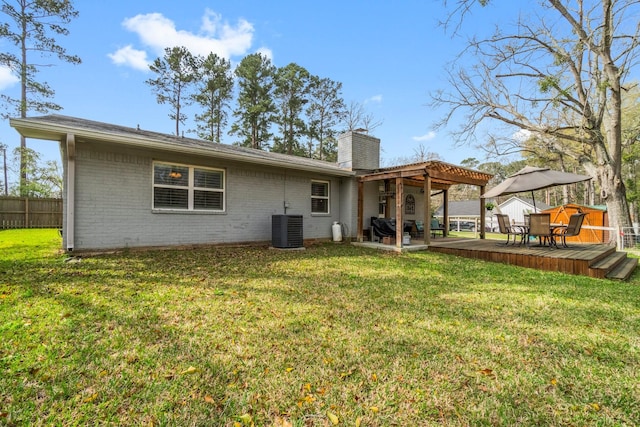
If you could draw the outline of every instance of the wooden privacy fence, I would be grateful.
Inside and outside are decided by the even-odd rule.
[[[0,198],[0,229],[31,228],[62,228],[62,212],[63,208],[62,199],[48,198],[1,197]]]

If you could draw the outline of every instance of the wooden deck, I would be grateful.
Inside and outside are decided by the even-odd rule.
[[[507,245],[497,240],[490,240],[459,238],[431,239],[428,250],[442,253],[494,262],[503,263],[542,270],[553,271],[599,278],[607,278],[625,280],[632,274],[638,263],[638,258],[627,258],[626,252],[618,252],[615,247],[601,244],[571,244],[569,248],[552,248],[533,245],[529,246]]]

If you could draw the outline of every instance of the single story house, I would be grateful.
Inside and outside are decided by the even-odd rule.
[[[60,145],[63,170],[63,246],[67,251],[76,253],[133,248],[269,242],[274,240],[277,219],[294,217],[293,225],[306,240],[332,239],[332,225],[339,223],[348,234],[362,242],[368,218],[379,216],[395,217],[399,223],[408,218],[428,218],[432,189],[445,191],[454,184],[479,185],[483,190],[491,175],[437,161],[384,169],[379,168],[380,139],[352,130],[340,136],[338,142],[338,162],[334,163],[159,133],[61,115],[10,119],[10,123],[23,137],[55,141]],[[401,239],[396,239],[396,246],[402,247]],[[484,207],[484,199],[476,201]]]
[[[474,200],[463,200],[461,201],[450,201],[448,205],[448,221],[450,230],[464,231],[465,230],[475,231],[476,226],[479,222],[481,216],[479,204]],[[445,206],[441,205],[435,210],[434,215],[441,223],[445,224],[444,211]],[[493,210],[485,209],[484,215],[487,219],[487,224],[490,230],[493,223],[498,224],[492,219]],[[486,200],[486,203],[494,203],[493,200]]]

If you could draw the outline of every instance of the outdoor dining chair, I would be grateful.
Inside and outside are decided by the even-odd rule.
[[[495,214],[498,221],[499,230],[501,234],[507,234],[507,240],[506,245],[510,245],[510,238],[513,234],[513,244],[515,245],[517,241],[517,237],[520,236],[520,245],[524,242],[527,232],[526,227],[519,226],[511,224],[509,218],[508,214]]]
[[[552,233],[551,222],[549,213],[531,213],[529,216],[529,236],[534,236],[539,238],[541,247],[547,243],[551,246],[555,246],[555,241]]]
[[[553,230],[553,238],[560,237],[563,247],[567,248],[566,239],[568,237],[576,236],[580,234],[581,229],[586,213],[577,213],[571,215],[567,227],[557,228]]]
[[[440,233],[444,238],[444,228],[439,222],[437,218],[432,218],[430,223],[430,227],[431,235],[435,238],[437,233]]]

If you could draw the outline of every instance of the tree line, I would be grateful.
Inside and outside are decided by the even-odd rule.
[[[446,70],[450,81],[447,87],[432,94],[432,106],[448,106],[448,112],[439,124],[445,127],[458,112],[465,112],[459,132],[453,136],[460,144],[478,142],[492,160],[515,154],[530,164],[549,166],[568,171],[585,171],[594,178],[595,185],[585,195],[585,202],[606,202],[611,226],[630,227],[632,218],[638,223],[640,196],[640,122],[638,86],[629,80],[640,56],[640,29],[635,18],[640,12],[640,2],[636,0],[539,0],[530,2],[532,13],[519,16],[513,26],[500,24],[491,35],[470,37],[466,48]],[[161,104],[168,104],[177,136],[187,119],[186,108],[195,102],[200,108],[194,119],[196,129],[187,130],[204,139],[219,142],[231,116],[230,134],[236,138],[233,144],[331,161],[335,159],[335,137],[338,130],[373,129],[379,124],[356,104],[345,105],[341,95],[342,84],[313,75],[295,62],[277,69],[266,56],[255,54],[246,56],[232,72],[229,61],[212,54],[206,57],[195,57],[182,47],[172,47],[150,65],[155,77],[147,81]],[[13,112],[25,118],[29,112],[44,113],[62,108],[51,101],[55,91],[36,77],[39,69],[53,65],[41,58],[51,56],[72,64],[80,64],[80,57],[69,55],[55,37],[69,35],[66,25],[79,14],[69,0],[26,1],[22,0],[1,0],[0,9],[7,19],[0,23],[0,37],[10,49],[0,53],[0,64],[9,68],[20,79],[21,95],[15,99],[2,94],[1,99]],[[451,13],[442,24],[456,32],[463,28],[468,15],[481,8],[497,7],[492,0],[460,0],[449,5]],[[20,193],[26,192],[29,155],[21,139]],[[486,122],[505,126],[491,126],[495,131],[487,135],[480,130]],[[513,138],[514,128],[527,133],[525,138]],[[501,161],[489,167],[500,171]],[[431,155],[423,149],[421,157]]]
[[[632,111],[637,107],[637,85],[630,80],[640,55],[640,27],[637,20],[640,4],[637,0],[540,0],[527,3],[528,12],[503,23],[485,35],[477,34],[470,38],[465,50],[447,70],[449,86],[432,94],[432,106],[446,106],[449,112],[439,124],[444,127],[459,112],[465,116],[457,133],[458,141],[474,142],[479,134],[486,138],[482,145],[492,157],[499,157],[515,154],[540,164],[554,166],[569,172],[576,166],[594,178],[598,199],[606,203],[610,225],[617,228],[632,227],[631,217],[638,223],[638,142],[640,138],[638,115]],[[493,0],[460,0],[453,5],[444,25],[455,33],[461,29],[470,15],[486,8],[501,7]],[[482,130],[486,123],[496,130],[487,137]]]
[[[185,134],[181,128],[189,118],[184,109],[191,105],[197,105],[198,111],[193,118],[196,128],[187,130],[202,139],[220,143],[224,129],[229,124],[230,112],[233,119],[228,133],[236,138],[233,144],[251,148],[335,162],[337,155],[336,138],[339,131],[352,130],[359,126],[367,126],[368,132],[381,123],[364,113],[361,105],[354,103],[347,105],[342,97],[342,83],[311,74],[307,69],[295,63],[280,67],[274,66],[269,58],[259,53],[246,55],[233,71],[229,61],[212,52],[207,56],[193,55],[184,45],[165,49],[164,56],[155,59],[149,68],[156,76],[145,81],[155,94],[158,103],[169,105],[169,119],[175,121],[175,135]]]

